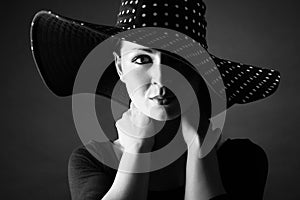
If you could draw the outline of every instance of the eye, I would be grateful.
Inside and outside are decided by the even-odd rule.
[[[141,65],[144,64],[152,63],[152,58],[150,56],[146,55],[139,55],[137,56],[132,59],[132,62],[134,62]]]

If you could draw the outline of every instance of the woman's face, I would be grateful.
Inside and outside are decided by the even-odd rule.
[[[172,57],[153,49],[147,48],[138,44],[126,41],[122,41],[120,53],[120,56],[114,52],[116,68],[121,80],[126,84],[127,91],[132,101],[138,109],[146,115],[152,118],[161,121],[170,120],[179,116],[183,108],[182,104],[188,104],[187,99],[191,97],[191,86],[184,83],[185,78],[176,69],[180,62]],[[182,64],[178,67],[187,67]]]

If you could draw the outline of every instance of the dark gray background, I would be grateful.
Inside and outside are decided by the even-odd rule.
[[[77,1],[63,0],[29,0],[25,1],[8,1],[6,5],[2,4],[1,19],[1,65],[0,69],[1,91],[1,130],[2,134],[1,167],[1,199],[70,199],[67,180],[67,167],[68,157],[73,149],[81,143],[78,137],[73,123],[71,105],[71,98],[58,98],[48,91],[38,74],[31,56],[29,38],[29,31],[31,19],[36,12],[42,9],[49,9],[59,14],[95,23],[111,25],[115,24],[119,6],[119,0]],[[271,67],[280,71],[282,76],[280,86],[276,93],[268,98],[251,104],[235,106],[228,111],[224,132],[225,137],[238,138],[248,138],[263,147],[269,158],[269,173],[265,193],[265,200],[284,200],[300,199],[299,180],[300,176],[299,147],[299,109],[300,95],[298,94],[300,86],[298,77],[300,73],[299,66],[300,60],[299,51],[300,45],[299,41],[300,29],[299,22],[300,16],[298,0],[273,1],[269,0],[207,0],[208,42],[210,51],[216,55],[225,58],[264,67]]]

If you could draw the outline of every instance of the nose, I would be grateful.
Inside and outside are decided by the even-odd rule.
[[[158,93],[158,95],[163,96],[167,95],[170,93],[167,87],[166,88],[166,84],[170,84],[172,82],[170,76],[169,78],[170,73],[167,72],[168,67],[165,66],[161,64],[157,64],[157,65],[152,66],[151,73],[151,84],[155,86]]]
[[[159,64],[154,65],[152,66],[150,74],[151,74],[151,83],[159,87],[163,87],[167,84],[170,84],[171,82],[171,77],[168,77],[167,67],[159,63]]]

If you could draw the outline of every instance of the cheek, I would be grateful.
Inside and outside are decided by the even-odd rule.
[[[150,79],[146,72],[144,70],[134,69],[127,73],[124,77],[124,81],[126,85],[127,91],[130,97],[134,94],[137,93],[144,93],[146,89],[147,85],[149,85],[150,81]]]

